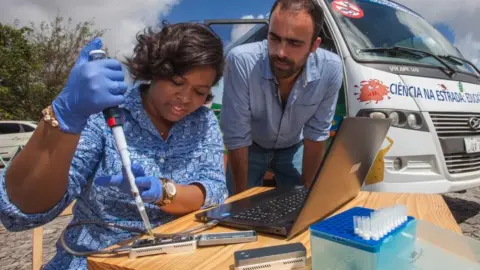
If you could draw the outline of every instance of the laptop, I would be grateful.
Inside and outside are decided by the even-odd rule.
[[[312,224],[329,216],[351,201],[358,195],[371,166],[385,138],[390,126],[390,119],[376,119],[364,117],[347,117],[341,123],[337,132],[309,189],[303,186],[297,186],[286,189],[276,188],[245,198],[223,204],[195,215],[196,219],[205,222],[218,219],[220,225],[241,229],[253,230],[283,237],[292,238],[306,229]]]

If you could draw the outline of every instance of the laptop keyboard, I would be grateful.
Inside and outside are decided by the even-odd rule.
[[[263,223],[272,223],[278,221],[282,219],[289,214],[301,208],[308,192],[308,189],[304,188],[296,188],[291,191],[278,196],[271,199],[267,201],[262,203],[262,204],[246,210],[233,216],[233,218],[249,221],[253,221]]]

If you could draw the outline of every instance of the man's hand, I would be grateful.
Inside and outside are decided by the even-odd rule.
[[[311,185],[318,170],[323,159],[325,147],[325,142],[323,141],[318,142],[306,139],[302,142],[304,143],[304,147],[302,167],[302,177],[303,183],[305,187],[310,188]]]
[[[132,172],[135,178],[135,182],[138,188],[143,201],[146,202],[156,203],[161,199],[162,193],[162,183],[158,177],[150,176],[146,176],[142,167],[136,164],[132,164]],[[124,172],[123,175],[105,176],[99,177],[94,180],[94,184],[101,186],[115,186],[119,188],[122,192],[126,193],[131,194],[131,190],[129,182],[127,177]]]

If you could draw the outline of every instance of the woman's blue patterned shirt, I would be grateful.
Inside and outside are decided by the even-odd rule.
[[[134,87],[126,95],[126,102],[121,106],[124,110],[125,120],[124,129],[132,162],[141,164],[147,175],[170,178],[180,184],[199,183],[205,187],[206,197],[203,208],[224,202],[228,194],[225,183],[223,153],[224,147],[221,133],[217,119],[211,110],[203,106],[174,125],[169,134],[167,140],[163,140],[144,110],[138,88]],[[8,167],[1,172],[0,179],[0,220],[9,231],[20,231],[30,229],[48,223],[60,214],[75,199],[72,222],[88,220],[116,222],[121,225],[135,227],[144,230],[144,226],[131,195],[122,193],[115,187],[101,187],[92,184],[93,177],[107,175],[121,174],[122,163],[111,132],[101,114],[91,116],[82,134],[69,173],[69,184],[67,192],[59,203],[47,212],[36,214],[25,214],[10,202],[6,193],[4,176]],[[131,233],[118,229],[93,225],[83,225],[69,230],[65,237],[69,247],[77,251],[86,251],[104,249],[118,242],[133,237]],[[53,259],[45,265],[45,269],[87,269],[86,258],[73,256],[66,252],[57,240],[57,252]],[[171,221],[177,217],[164,213],[155,205],[146,202],[146,209],[152,225],[156,227]]]

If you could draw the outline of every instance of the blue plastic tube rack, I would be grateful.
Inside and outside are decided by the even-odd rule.
[[[404,269],[408,269],[411,262],[410,257],[415,248],[416,224],[414,217],[408,216],[406,221],[378,240],[366,240],[354,233],[353,216],[369,216],[373,209],[359,207],[355,207],[310,226],[310,230],[312,261],[312,269],[324,269],[347,270],[356,269],[360,270],[367,269],[387,269],[391,270]]]

